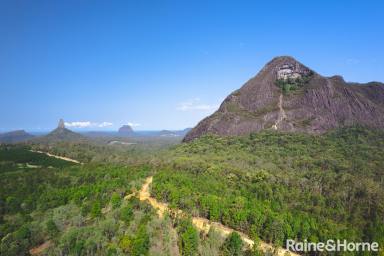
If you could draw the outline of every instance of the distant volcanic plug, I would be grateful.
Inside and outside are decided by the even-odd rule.
[[[132,134],[134,132],[131,126],[129,125],[123,125],[123,126],[119,128],[118,133],[125,134]]]

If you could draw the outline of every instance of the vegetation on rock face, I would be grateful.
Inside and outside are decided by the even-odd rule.
[[[335,77],[324,77],[312,71],[291,57],[283,56],[274,59],[264,66],[258,74],[246,82],[242,87],[231,94],[220,104],[220,108],[211,115],[202,120],[184,137],[183,141],[188,142],[210,133],[222,136],[243,136],[255,132],[260,132],[273,126],[279,131],[292,132],[299,132],[315,134],[322,134],[335,129],[355,124],[377,129],[384,129],[384,83],[374,87],[370,83],[362,84],[347,83],[343,79]],[[290,66],[286,71],[284,65]],[[309,120],[315,118],[314,123]],[[282,97],[283,93],[288,97]]]
[[[294,91],[304,87],[304,86],[308,84],[313,74],[311,71],[310,73],[294,79],[290,78],[284,79],[277,79],[275,82],[275,83],[278,87],[282,89],[283,93],[287,94],[288,93],[292,91]]]

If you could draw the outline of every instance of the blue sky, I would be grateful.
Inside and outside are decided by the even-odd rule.
[[[323,75],[341,74],[348,81],[365,82],[375,80],[384,82],[384,22],[382,18],[384,7],[383,1],[164,1],[38,1],[10,1],[2,0],[0,7],[0,130],[25,129],[31,131],[48,130],[55,127],[59,118],[63,118],[79,130],[114,130],[123,124],[132,123],[137,130],[169,129],[180,129],[194,126],[199,120],[213,112],[224,98],[258,72],[267,61],[278,55],[291,55]]]

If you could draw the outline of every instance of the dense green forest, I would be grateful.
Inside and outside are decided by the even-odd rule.
[[[384,245],[384,133],[356,127],[331,132],[323,136],[317,136],[301,134],[287,134],[267,131],[243,137],[221,137],[209,135],[196,140],[188,144],[179,145],[168,153],[168,165],[155,175],[152,192],[158,199],[168,202],[174,207],[183,209],[197,216],[203,216],[211,220],[220,222],[248,234],[255,239],[259,237],[266,241],[284,245],[286,238],[301,240],[324,241],[331,239],[346,239],[350,241],[376,241]]]
[[[2,146],[0,149],[0,172],[8,172],[14,170],[18,170],[17,166],[18,167],[27,167],[31,168],[36,167],[64,167],[73,165],[73,163],[59,159],[47,156],[46,154],[41,153],[33,152],[24,147],[16,146]]]
[[[162,155],[163,151],[176,144],[180,143],[180,138],[159,137],[147,138],[142,138],[93,138],[88,141],[58,141],[50,143],[38,143],[34,141],[28,142],[28,146],[34,149],[58,155],[76,159],[84,163],[94,162],[95,163],[111,163],[130,164],[147,163],[149,162],[156,163],[160,160],[159,156]],[[132,145],[110,145],[109,141],[119,141],[133,143]]]
[[[152,148],[150,143],[132,146],[74,143],[58,143],[51,145],[0,145],[0,255],[248,255],[263,255],[258,251],[246,250],[240,237],[236,232],[224,238],[213,229],[207,234],[200,233],[194,226],[189,217],[200,216],[218,222],[247,234],[257,242],[261,239],[276,245],[284,245],[287,238],[300,240],[319,241],[344,238],[350,241],[377,241],[382,247],[384,239],[384,132],[355,127],[333,131],[321,136],[266,131],[241,137],[221,137],[210,135],[182,144],[156,142]],[[161,219],[152,207],[144,201],[140,201],[135,197],[146,177],[154,175],[151,192],[158,200],[169,203],[170,207],[186,210],[187,216],[166,215]],[[74,158],[85,164],[76,164],[30,151],[31,147]]]
[[[2,171],[0,177],[0,255],[156,255],[217,255],[223,250],[221,246],[226,241],[213,230],[203,239],[187,217],[171,218],[167,215],[163,218],[159,218],[152,207],[145,202],[139,201],[134,195],[142,185],[144,178],[152,174],[154,170],[150,164],[124,165],[111,162],[103,163],[75,164],[41,154],[32,152],[25,146],[3,146],[0,149]],[[141,149],[137,155],[131,155],[136,159],[141,153]],[[77,150],[87,150],[85,145]]]
[[[2,146],[0,152],[1,163],[5,165],[0,176],[0,234],[1,240],[0,255],[24,255],[28,254],[29,249],[46,241],[56,244],[47,252],[52,255],[63,255],[105,254],[110,251],[125,251],[130,249],[121,241],[130,242],[134,246],[139,247],[145,250],[145,246],[135,244],[138,236],[148,236],[147,232],[141,235],[140,226],[131,228],[128,224],[134,219],[143,226],[152,220],[153,210],[147,205],[133,199],[124,201],[122,196],[136,190],[141,186],[141,179],[147,176],[150,171],[148,166],[131,167],[118,166],[111,164],[107,166],[98,164],[81,166],[41,154],[31,152],[26,148]],[[129,227],[132,237],[126,237]],[[26,165],[17,165],[24,162]],[[37,164],[31,167],[30,163]]]

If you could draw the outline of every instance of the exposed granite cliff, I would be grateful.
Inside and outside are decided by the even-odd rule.
[[[284,131],[293,131],[313,133],[322,133],[333,128],[358,124],[375,128],[384,128],[384,83],[373,82],[365,84],[346,83],[341,76],[323,77],[297,61],[293,57],[284,56],[274,58],[253,78],[246,83],[238,90],[230,94],[224,101],[216,112],[203,120],[185,136],[184,141],[189,141],[208,133],[223,135],[242,135],[266,129],[274,129]]]

